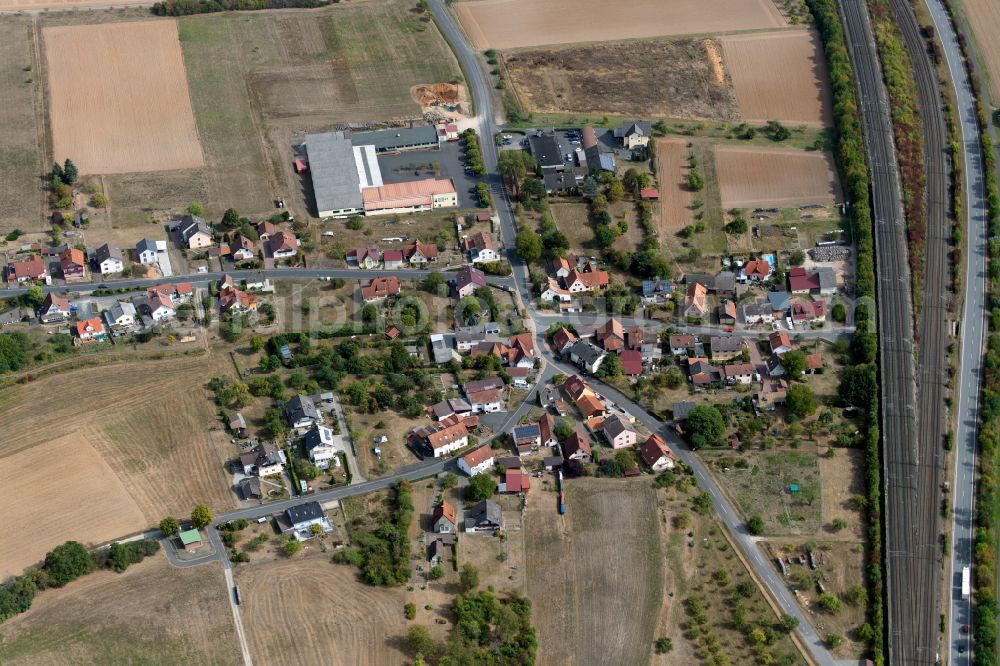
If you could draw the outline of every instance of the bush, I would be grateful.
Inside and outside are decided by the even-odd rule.
[[[493,496],[497,489],[497,484],[495,479],[491,473],[484,473],[472,477],[465,491],[466,500],[473,502],[481,501]]]
[[[68,541],[46,554],[42,569],[47,572],[54,586],[61,587],[92,570],[95,565],[94,559],[83,545],[75,541]]]
[[[282,546],[282,551],[286,557],[292,557],[302,550],[302,543],[293,537],[289,537]]]
[[[832,593],[822,593],[818,599],[819,603],[823,610],[829,613],[834,614],[838,613],[841,608],[841,601],[839,597]]]
[[[759,535],[763,534],[765,527],[763,519],[760,515],[753,515],[747,522],[747,530],[750,535]]]
[[[657,639],[655,643],[655,650],[657,654],[665,654],[671,652],[673,648],[672,641],[670,638],[662,637]]]
[[[169,516],[161,520],[159,524],[159,529],[164,536],[169,537],[177,534],[180,529],[179,521],[175,517]]]
[[[478,588],[479,584],[479,576],[478,569],[472,565],[466,564],[461,568],[459,584],[463,594],[470,592]]]
[[[115,542],[109,547],[107,564],[117,572],[123,572],[132,564],[139,563],[147,556],[155,554],[160,548],[159,542],[154,539],[145,539],[138,541],[123,543]]]
[[[404,614],[407,620],[411,620],[415,619],[417,610],[416,605],[412,602],[407,602],[404,607]]]

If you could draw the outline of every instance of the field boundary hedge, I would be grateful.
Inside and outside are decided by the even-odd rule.
[[[849,213],[857,244],[857,273],[855,294],[858,299],[873,302],[875,297],[875,277],[873,229],[869,196],[869,182],[853,68],[847,48],[844,29],[834,0],[806,0],[820,33],[828,66],[832,92],[836,155],[846,198],[852,202]],[[884,664],[884,647],[885,643],[882,532],[881,512],[882,496],[878,382],[867,382],[865,392],[842,385],[841,394],[850,393],[864,396],[862,404],[857,404],[866,415],[862,436],[865,452],[865,474],[868,536],[865,573],[869,594],[867,621],[859,630],[859,634],[868,637],[868,652],[877,665]],[[856,313],[857,328],[852,346],[855,350],[876,348],[872,339],[876,334],[874,313],[869,313],[867,307],[859,306]],[[868,365],[868,372],[873,379],[878,369],[874,359],[856,358],[855,370],[862,370]],[[855,381],[863,372],[844,374]]]

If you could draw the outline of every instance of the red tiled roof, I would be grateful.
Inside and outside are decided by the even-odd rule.
[[[403,258],[403,252],[400,250],[388,250],[383,253],[383,259],[385,263],[394,262],[401,262]]]
[[[432,518],[432,523],[436,523],[439,519],[443,517],[450,521],[453,524],[457,524],[457,513],[455,507],[447,501],[442,501],[434,507],[434,510]]]
[[[639,452],[644,461],[651,466],[664,456],[676,461],[677,459],[663,438],[656,434],[652,434],[639,448]]]
[[[362,287],[362,295],[365,300],[369,300],[375,298],[398,295],[400,292],[400,283],[397,277],[393,276],[387,277],[379,277],[373,278],[369,285]]]
[[[495,457],[492,450],[488,445],[482,445],[465,454],[462,458],[469,467],[473,468],[482,463]]]
[[[641,199],[659,199],[659,193],[656,188],[641,188],[639,194]]]
[[[619,355],[620,364],[625,375],[637,376],[642,374],[642,355],[640,351],[632,350],[624,350]]]
[[[76,322],[75,329],[78,336],[82,337],[87,334],[96,334],[103,331],[103,325],[100,319],[95,317],[87,320]]]

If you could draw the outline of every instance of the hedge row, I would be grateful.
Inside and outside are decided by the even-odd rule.
[[[926,176],[922,124],[918,106],[918,94],[913,72],[913,62],[886,0],[867,0],[871,11],[873,28],[888,97],[898,158],[906,223],[911,275],[912,299],[915,311],[919,312],[922,299],[922,282],[926,238],[926,211],[925,206]]]
[[[857,267],[856,296],[862,299],[875,299],[874,241],[869,195],[869,180],[855,86],[854,72],[847,49],[845,33],[838,14],[835,0],[806,0],[822,37],[832,87],[838,164],[847,199],[851,204],[849,211],[857,242]],[[852,382],[841,387],[841,394],[851,393],[857,406],[862,407],[866,414],[863,437],[866,461],[865,467],[868,533],[866,576],[870,594],[866,625],[860,633],[870,637],[869,651],[876,664],[884,664],[883,575],[881,511],[882,497],[878,392],[874,360],[856,358],[855,372],[844,374]],[[856,312],[857,328],[853,349],[875,349],[875,316],[860,306]]]
[[[340,0],[164,0],[153,5],[152,10],[154,14],[161,16],[180,16],[236,10],[257,10],[291,8],[312,8],[325,6]]]
[[[996,177],[996,158],[989,128],[990,119],[983,101],[983,93],[967,42],[962,34],[952,0],[944,1],[962,49],[964,63],[976,101],[976,110],[984,165],[987,203],[990,268],[987,287],[989,316],[989,329],[980,399],[978,443],[979,447],[978,464],[979,480],[976,492],[976,522],[974,556],[974,594],[973,639],[974,665],[979,666],[993,666],[997,664],[998,637],[997,616],[1000,611],[996,593],[998,564],[997,547],[1000,530],[1000,279],[993,277],[999,274],[997,263],[1000,258],[1000,192]]]

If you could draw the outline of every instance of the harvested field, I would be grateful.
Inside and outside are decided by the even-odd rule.
[[[656,140],[656,176],[659,182],[660,200],[660,235],[665,237],[674,235],[690,223],[692,216],[689,208],[691,197],[687,184],[687,161],[688,151],[685,140],[677,138]]]
[[[403,663],[407,656],[400,650],[407,625],[403,612],[406,588],[386,588],[369,586],[360,582],[357,567],[333,565],[326,556],[258,563],[236,569],[236,581],[241,587],[243,616],[255,661],[277,666],[307,664],[378,664]]]
[[[787,23],[770,0],[674,0],[670,3],[659,0],[622,0],[613,6],[613,15],[609,14],[610,5],[600,0],[550,0],[544,3],[533,0],[476,0],[454,4],[453,9],[476,49],[483,50],[490,48],[504,49],[543,45],[689,34],[700,34],[742,30],[784,27]],[[624,20],[633,15],[640,20]]]
[[[0,662],[10,666],[68,666],[78,664],[212,664],[221,665],[242,663],[222,572],[217,565],[209,565],[183,569],[173,568],[161,553],[131,567],[123,575],[104,571],[90,574],[61,589],[46,590],[39,595],[28,612],[9,620],[0,627]]]
[[[825,60],[818,35],[813,31],[784,31],[769,33],[725,36],[721,38],[725,64],[731,78],[742,119],[748,122],[763,122],[774,120],[790,123],[828,126],[832,125],[830,94]]]
[[[57,162],[71,157],[82,173],[98,174],[154,171],[200,167],[204,162],[193,115],[175,21],[146,21],[78,26],[47,27],[43,31],[50,87],[54,157]]]
[[[829,154],[791,149],[766,149],[754,147],[716,146],[714,150],[715,163],[719,181],[723,207],[783,207],[815,203],[824,204],[842,200],[832,158]]]
[[[720,45],[715,39],[694,39],[630,41],[512,52],[504,54],[504,63],[521,103],[528,111],[541,113],[620,114],[643,116],[665,116],[690,119],[735,120],[738,116],[735,97],[718,56]]]
[[[39,129],[41,121],[35,116],[41,109],[41,96],[42,80],[24,68],[38,69],[39,65],[35,60],[32,21],[28,17],[6,16],[0,26],[0,89],[3,99],[0,109],[0,212],[0,235],[5,235],[16,227],[26,231],[39,231],[42,213],[42,182],[38,177],[42,147]]]
[[[7,473],[8,480],[0,487],[0,522],[7,526],[5,537],[0,547],[0,578],[19,573],[24,568],[41,560],[45,553],[53,547],[69,539],[95,545],[104,541],[136,532],[148,525],[138,507],[114,472],[88,441],[79,435],[69,435],[4,458],[0,464]],[[45,525],[45,530],[39,530],[38,525]]]
[[[996,37],[1000,32],[1000,5],[993,0],[961,0],[959,4],[972,29],[976,49],[988,73],[990,95],[995,106],[1000,100],[1000,42]]]
[[[538,664],[592,663],[594,655],[602,655],[602,664],[631,664],[648,663],[662,599],[662,559],[656,508],[657,497],[647,480],[628,481],[597,479],[577,479],[567,483],[567,516],[558,516],[552,493],[532,493],[524,524],[527,571],[526,589],[533,606],[532,616],[539,638]]]
[[[89,443],[112,469],[145,520],[144,525],[156,524],[165,514],[186,515],[195,502],[204,502],[218,512],[238,506],[224,467],[226,453],[209,429],[220,427],[209,392],[201,387],[214,375],[232,374],[232,365],[224,351],[160,361],[130,362],[55,374],[32,383],[5,390],[14,392],[0,412],[0,430],[5,436],[0,445],[0,456],[31,455],[34,450],[60,437],[72,436]],[[97,541],[100,537],[80,537],[85,541]]]
[[[17,11],[28,11],[46,9],[63,9],[104,8],[112,6],[120,7],[131,6],[149,6],[148,0],[113,0],[109,1],[93,0],[0,0],[0,11],[8,12]]]

